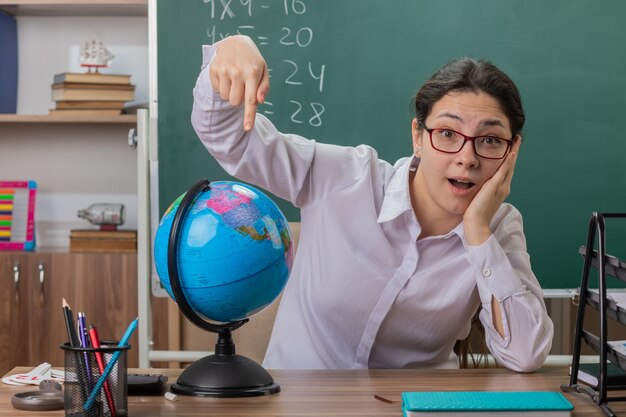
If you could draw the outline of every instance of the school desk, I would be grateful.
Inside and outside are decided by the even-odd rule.
[[[400,395],[402,391],[417,390],[480,390],[493,391],[542,390],[559,391],[560,384],[568,382],[567,367],[544,367],[533,374],[521,374],[502,369],[426,370],[274,370],[270,372],[281,387],[281,392],[270,396],[239,398],[203,398],[178,396],[178,401],[172,402],[162,396],[129,396],[129,414],[133,417],[178,416],[268,416],[310,417],[339,416],[378,416],[401,417]],[[15,410],[9,400],[14,393],[31,390],[27,387],[15,387],[0,383],[0,416],[64,416],[63,410],[44,412],[31,412]],[[603,416],[602,411],[587,397],[581,394],[564,394],[574,406],[572,416]],[[181,370],[167,369],[130,369],[132,373],[158,372],[167,375],[173,383]],[[616,415],[626,415],[626,403],[609,403]],[[27,372],[30,368],[21,367],[13,369],[10,373]],[[391,400],[391,404],[376,400],[375,395]]]

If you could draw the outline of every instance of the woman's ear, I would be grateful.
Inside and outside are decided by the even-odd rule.
[[[518,152],[523,142],[523,140],[522,136],[518,134],[518,135],[515,136],[514,141],[512,148]]]
[[[412,121],[412,126],[411,130],[412,134],[412,139],[414,155],[418,157],[420,156],[421,145],[421,141],[423,130],[418,129],[419,123],[416,117]]]

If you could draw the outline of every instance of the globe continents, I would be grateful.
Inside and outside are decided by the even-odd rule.
[[[271,303],[281,292],[288,278],[294,254],[290,231],[287,221],[277,206],[264,194],[251,186],[231,181],[210,182],[210,188],[198,195],[181,224],[181,231],[178,246],[178,273],[182,289],[191,308],[209,320],[226,323],[248,317]],[[162,284],[170,296],[174,298],[168,271],[168,243],[174,217],[183,198],[183,193],[165,212],[157,230],[154,248],[156,269]]]

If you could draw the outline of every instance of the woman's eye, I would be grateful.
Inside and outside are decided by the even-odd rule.
[[[454,137],[456,133],[450,130],[440,130],[441,135],[444,137],[449,139]]]
[[[501,139],[497,137],[482,137],[481,140],[484,144],[492,146],[497,146],[505,142]]]

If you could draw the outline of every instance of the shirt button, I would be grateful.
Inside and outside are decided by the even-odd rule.
[[[484,277],[490,277],[492,273],[492,270],[490,269],[484,269],[482,272]]]

